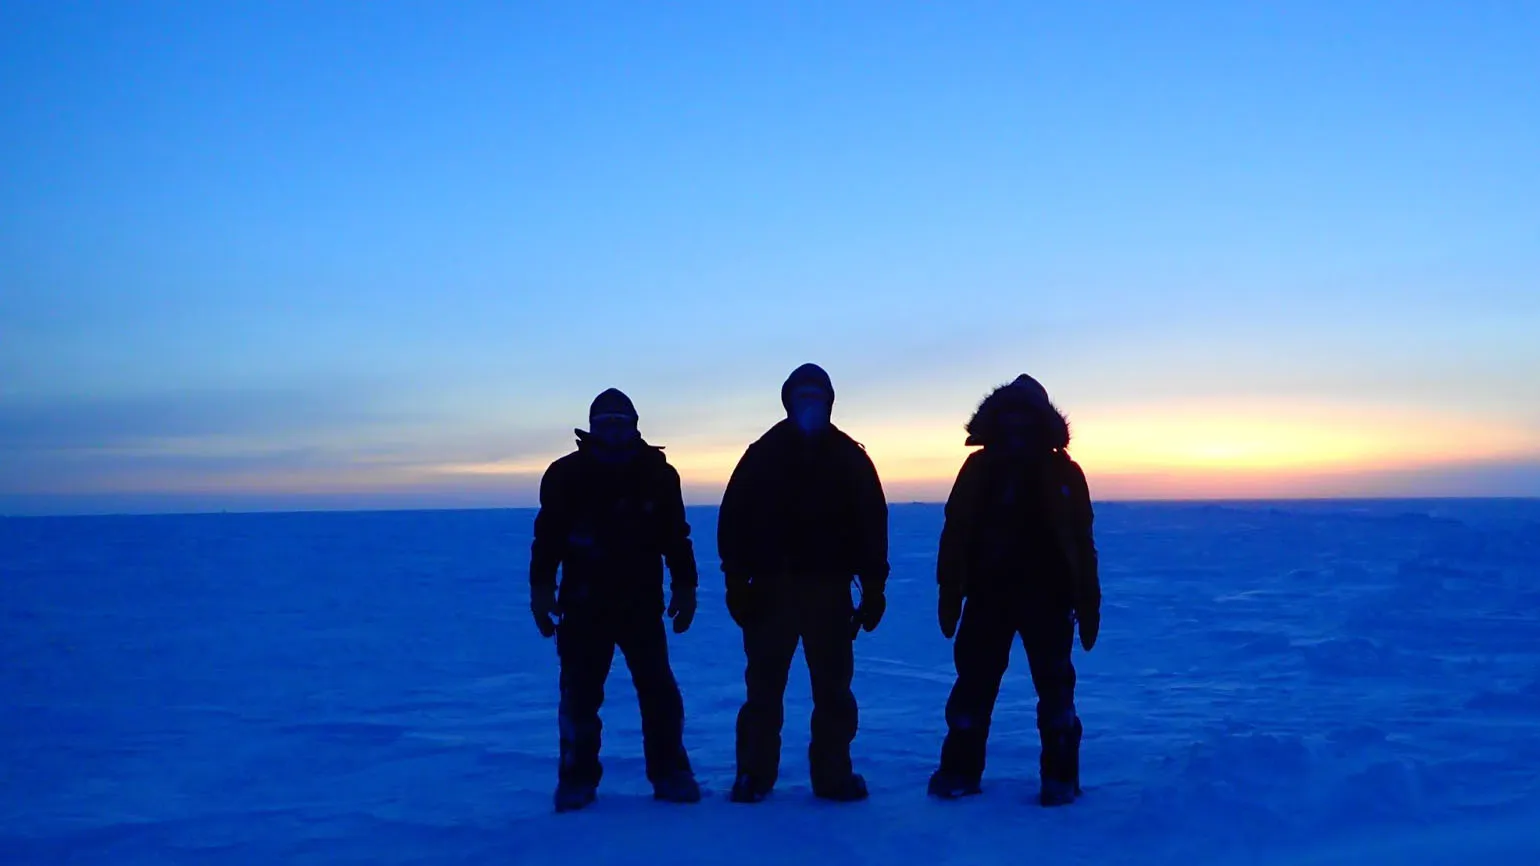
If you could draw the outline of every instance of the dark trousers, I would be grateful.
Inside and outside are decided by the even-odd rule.
[[[1032,605],[1009,599],[969,598],[953,645],[957,677],[946,707],[947,734],[942,749],[941,770],[976,783],[982,776],[991,717],[1017,635],[1026,649],[1031,677],[1038,697],[1036,713],[1042,747],[1040,767],[1044,779],[1078,783],[1078,751],[1081,729],[1074,702],[1076,674],[1071,657],[1074,635],[1072,612],[1057,605]]]
[[[787,584],[771,587],[762,600],[761,615],[744,628],[747,699],[737,717],[737,769],[769,785],[778,779],[784,717],[784,694],[795,653],[800,639],[811,680],[813,705],[809,759],[813,783],[838,784],[851,774],[850,748],[858,727],[858,707],[851,689],[853,673],[853,609],[849,583]]]
[[[682,740],[684,703],[670,666],[664,622],[662,616],[578,610],[566,613],[557,632],[557,645],[560,658],[560,702],[559,707],[560,757],[559,777],[562,782],[597,785],[603,773],[599,757],[602,725],[599,714],[604,698],[604,689],[617,645],[625,658],[639,701],[647,779],[655,783],[672,774],[691,771]]]

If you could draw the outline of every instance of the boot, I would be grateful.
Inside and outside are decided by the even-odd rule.
[[[746,773],[740,773],[735,781],[729,797],[730,801],[736,803],[758,803],[765,799],[773,789],[773,783],[752,776]]]
[[[1072,804],[1077,797],[1072,783],[1044,777],[1042,781],[1039,798],[1040,805],[1047,807],[1052,807]]]
[[[854,802],[864,800],[868,797],[868,790],[864,777],[856,773],[850,773],[842,778],[832,779],[814,779],[813,790],[815,797],[836,802]]]
[[[1039,800],[1042,806],[1058,806],[1073,803],[1080,793],[1078,761],[1082,727],[1077,718],[1069,727],[1042,730],[1041,734],[1042,746],[1040,760],[1041,787]]]
[[[559,813],[571,812],[582,809],[593,803],[596,798],[596,786],[587,783],[571,782],[563,782],[558,785],[554,798],[555,810]]]
[[[956,799],[981,793],[981,788],[979,780],[966,778],[960,775],[943,770],[938,769],[930,778],[928,785],[928,796],[947,800]]]
[[[674,803],[695,803],[701,800],[701,791],[699,785],[693,775],[687,771],[679,771],[659,779],[654,785],[654,799]]]

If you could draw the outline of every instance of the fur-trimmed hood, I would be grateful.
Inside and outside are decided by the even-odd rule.
[[[1068,447],[1071,435],[1068,419],[1051,401],[1045,388],[1029,375],[1022,374],[1010,383],[995,389],[981,403],[965,426],[968,446],[987,446],[998,441],[1000,435],[998,417],[1010,406],[1025,406],[1037,412],[1046,431],[1048,448],[1059,451]]]

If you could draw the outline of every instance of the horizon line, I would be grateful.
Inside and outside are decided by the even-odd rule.
[[[356,507],[217,509],[159,511],[120,511],[33,513],[0,513],[0,520],[79,519],[172,517],[320,515],[327,514],[390,514],[516,511],[539,511],[539,505],[482,505],[478,506],[425,505],[418,507]],[[1097,505],[1142,506],[1225,505],[1402,503],[1540,502],[1540,495],[1439,496],[1389,495],[1385,496],[1290,496],[1256,497],[1106,498],[1095,501]],[[945,500],[901,500],[888,502],[888,507],[945,506]],[[718,503],[686,505],[686,511],[721,508]]]

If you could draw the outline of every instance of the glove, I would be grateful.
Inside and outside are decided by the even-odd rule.
[[[672,591],[669,605],[667,609],[667,615],[674,620],[673,625],[673,633],[680,634],[688,630],[695,616],[697,608],[697,597],[696,588],[692,586],[675,586]]]
[[[853,619],[852,638],[861,629],[870,632],[874,630],[880,622],[885,612],[886,606],[885,589],[875,587],[871,589],[863,589],[860,604],[854,613]]]
[[[753,584],[751,578],[733,575],[727,578],[726,602],[730,616],[740,628],[745,628],[758,620],[761,614],[761,607],[758,590]]]
[[[1097,640],[1100,622],[1099,610],[1077,613],[1080,641],[1084,650],[1088,652],[1092,650]]]
[[[531,585],[531,608],[536,626],[542,637],[548,639],[554,636],[557,630],[560,613],[556,597],[556,587],[552,585]]]
[[[938,605],[938,618],[941,630],[945,638],[949,640],[955,636],[962,613],[963,603],[963,595],[954,589],[944,588],[940,590]]]

